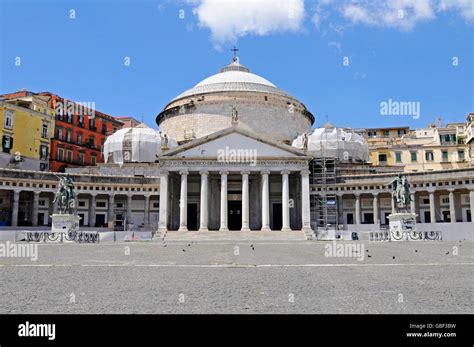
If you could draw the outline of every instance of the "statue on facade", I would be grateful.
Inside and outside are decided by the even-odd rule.
[[[392,198],[395,202],[395,206],[400,209],[408,209],[411,201],[411,197],[407,177],[399,173],[397,177],[386,185],[392,185]]]
[[[305,133],[303,135],[303,150],[306,151],[308,150],[308,135],[309,134]]]
[[[161,150],[164,151],[169,149],[168,146],[168,142],[169,140],[167,135],[165,134],[164,133],[161,137]]]
[[[71,214],[74,212],[75,204],[75,200],[74,185],[72,180],[69,175],[64,176],[57,176],[59,179],[58,189],[56,193],[53,202],[54,203],[58,202],[60,214]]]
[[[236,126],[238,123],[238,112],[235,106],[236,105],[232,106],[232,118],[231,122],[233,126]]]

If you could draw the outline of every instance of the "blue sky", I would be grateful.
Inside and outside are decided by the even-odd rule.
[[[176,1],[104,1],[1,0],[0,25],[1,29],[0,94],[22,89],[52,92],[72,100],[95,102],[97,110],[116,116],[129,115],[155,126],[155,117],[171,99],[229,63],[232,56],[229,50],[234,44],[238,46],[240,62],[302,101],[316,117],[316,127],[325,122],[326,116],[336,125],[358,127],[378,127],[402,125],[425,127],[441,114],[442,122],[464,121],[467,113],[474,112],[473,75],[473,24],[472,0],[395,0],[391,2],[364,0],[359,1],[325,0],[275,0],[270,7],[268,0],[232,3],[213,0]],[[409,115],[380,115],[380,103],[386,100],[419,102],[422,114],[418,120]],[[344,57],[349,58],[349,66],[343,66]],[[21,59],[21,66],[15,66],[17,56]],[[124,64],[126,56],[130,58],[130,66]],[[70,18],[73,9],[75,18]]]

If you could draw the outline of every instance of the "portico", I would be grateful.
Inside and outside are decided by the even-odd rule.
[[[192,230],[206,231],[211,230],[220,231],[237,230],[241,231],[258,230],[266,231],[275,230],[289,231],[294,230],[311,230],[309,217],[310,211],[309,199],[301,198],[309,195],[309,184],[308,157],[298,150],[280,143],[260,139],[255,135],[236,127],[231,127],[205,138],[192,141],[163,154],[160,158],[160,185],[165,188],[160,191],[160,231],[169,230],[187,231]],[[228,154],[230,148],[242,153],[255,148],[256,158],[225,158],[219,157],[225,147]],[[179,196],[179,215],[166,212],[172,210],[167,205],[176,206]]]

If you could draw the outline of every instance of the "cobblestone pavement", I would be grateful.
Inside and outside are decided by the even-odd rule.
[[[358,252],[347,252],[354,257],[325,257],[326,248],[334,245],[329,242],[295,241],[273,242],[241,242],[224,241],[205,243],[162,242],[81,244],[39,244],[37,262],[24,258],[0,257],[0,313],[473,313],[474,263],[474,242],[413,242],[369,243],[340,242],[336,245],[363,245],[363,260]]]

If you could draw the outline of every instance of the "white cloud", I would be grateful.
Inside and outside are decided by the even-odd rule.
[[[341,10],[343,17],[347,19],[354,24],[363,24],[371,26],[381,26],[392,27],[404,30],[410,30],[419,22],[429,20],[435,18],[434,10],[432,4],[432,0],[394,0],[372,1],[359,1],[341,5]]]
[[[429,21],[435,19],[437,14],[447,11],[451,11],[459,14],[468,21],[474,21],[474,0],[345,0],[328,3],[327,0],[321,0],[321,1],[314,12],[313,21],[319,27],[324,19],[329,18],[329,14],[338,14],[348,23],[352,25],[362,25],[395,28],[404,31],[412,30],[419,23]]]
[[[212,39],[216,45],[220,45],[227,42],[235,42],[238,38],[251,34],[262,36],[277,32],[283,32],[287,31],[294,32],[298,31],[302,29],[305,13],[304,0],[205,0],[200,0],[193,11],[198,16],[199,26],[210,28]]]
[[[439,11],[447,11],[452,10],[457,11],[468,21],[474,21],[474,0],[440,0],[438,7]]]

